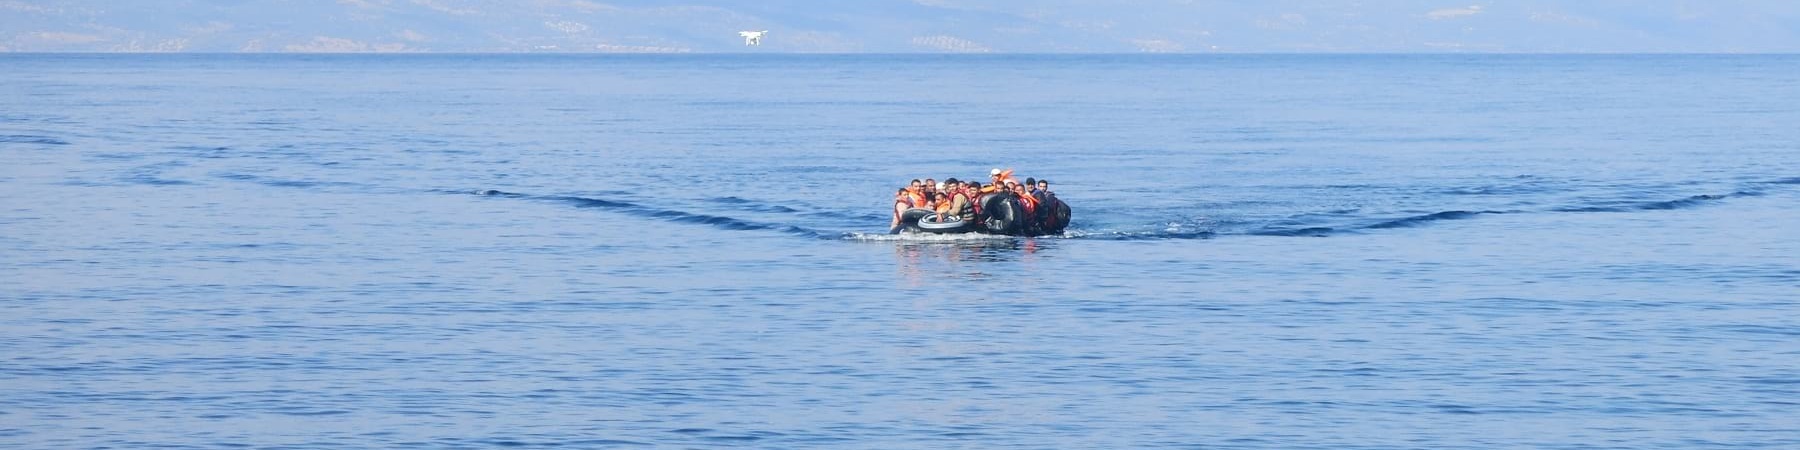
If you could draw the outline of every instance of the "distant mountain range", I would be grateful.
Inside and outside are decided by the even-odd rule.
[[[852,53],[959,52],[1051,53],[1201,52],[1800,52],[1800,1],[1575,0],[1453,1],[1407,0],[1369,1],[1307,0],[1230,1],[1178,0],[1060,0],[1030,1],[928,0],[764,1],[653,0],[201,0],[141,1],[109,0],[0,0],[0,52],[827,52]],[[758,46],[746,46],[738,31],[768,30]]]

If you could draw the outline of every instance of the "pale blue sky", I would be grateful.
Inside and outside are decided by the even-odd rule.
[[[1176,0],[997,0],[735,1],[713,0],[238,0],[232,1],[0,0],[0,51],[203,52],[994,52],[1006,53],[1101,52],[1241,53],[1283,52],[1800,52],[1800,2],[1783,0],[1691,1],[1686,0],[1348,1],[1302,0],[1236,1]],[[770,30],[761,46],[744,46],[739,30]]]

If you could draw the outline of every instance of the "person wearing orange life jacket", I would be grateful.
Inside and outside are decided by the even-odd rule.
[[[903,188],[897,190],[894,200],[893,215],[889,234],[897,234],[902,228],[901,222],[903,213],[908,209],[912,209],[914,205],[907,189]]]
[[[1037,199],[1027,193],[1023,185],[1012,185],[1012,191],[1019,200],[1026,213],[1026,217],[1035,217],[1035,213],[1039,205]]]
[[[1028,194],[1028,193],[1023,185],[1012,185],[1012,191],[1024,211],[1023,222],[1023,230],[1030,234],[1035,234],[1041,223],[1036,219],[1037,211],[1040,206],[1036,198]]]
[[[997,192],[1003,185],[999,182],[990,183],[984,186],[978,182],[974,182],[977,188],[977,197],[982,194]]]
[[[991,184],[998,185],[1003,185],[1007,181],[1012,179],[1013,170],[1009,169],[1003,170],[998,168],[990,169],[990,176],[992,180]]]
[[[929,199],[922,190],[921,182],[917,179],[913,179],[905,190],[910,200],[913,207],[922,208]]]
[[[944,222],[947,215],[953,215],[954,207],[948,193],[939,192],[935,201],[935,205],[934,209],[936,213],[937,222]]]

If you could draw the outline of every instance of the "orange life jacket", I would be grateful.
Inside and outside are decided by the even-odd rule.
[[[916,189],[908,188],[906,194],[910,202],[909,207],[920,207],[926,204],[928,200],[923,194]]]
[[[1027,217],[1035,217],[1035,211],[1038,205],[1036,199],[1028,195],[1016,195],[1014,196],[1020,198],[1020,203],[1024,208]]]

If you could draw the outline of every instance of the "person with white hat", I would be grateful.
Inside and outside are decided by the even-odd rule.
[[[998,168],[994,168],[989,172],[993,182],[992,184],[1004,185],[1006,181],[1011,179],[1012,169],[1003,170]]]

